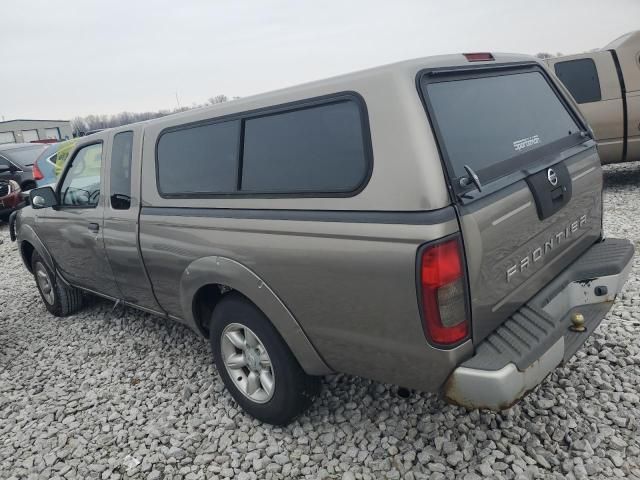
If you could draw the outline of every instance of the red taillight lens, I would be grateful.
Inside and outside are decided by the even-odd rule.
[[[467,61],[471,62],[484,61],[491,61],[495,60],[492,54],[487,52],[475,52],[473,53],[465,53],[463,54],[467,60]]]
[[[430,245],[422,250],[420,261],[420,283],[422,299],[422,310],[426,334],[432,342],[439,345],[448,346],[455,344],[467,337],[469,333],[469,321],[467,317],[467,312],[465,286],[465,279],[460,242],[458,238],[452,238],[441,243]]]
[[[41,180],[45,177],[44,176],[40,170],[37,165],[37,163],[34,163],[32,169],[32,173],[34,180]]]

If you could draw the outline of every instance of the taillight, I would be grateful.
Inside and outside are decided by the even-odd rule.
[[[40,170],[37,165],[37,163],[34,163],[32,169],[32,173],[34,180],[40,180],[44,179],[44,176]]]
[[[456,237],[432,245],[428,245],[420,251],[419,266],[419,286],[421,290],[421,297],[423,320],[426,334],[432,343],[443,346],[452,346],[469,336],[469,324],[465,283],[466,283],[460,239]]]
[[[463,54],[467,60],[467,61],[471,62],[484,61],[494,61],[495,59],[491,53],[487,52],[475,52],[473,53],[465,53]]]

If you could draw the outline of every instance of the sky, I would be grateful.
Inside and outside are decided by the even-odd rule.
[[[173,0],[108,0],[5,0],[0,11],[0,121],[18,118],[69,119],[76,116],[168,109],[202,102],[215,95],[245,96],[400,60],[437,54],[473,51],[577,53],[601,47],[622,34],[640,28],[640,0],[484,0],[480,1],[450,0]]]

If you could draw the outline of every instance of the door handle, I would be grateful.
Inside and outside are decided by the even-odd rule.
[[[90,223],[88,224],[88,228],[91,232],[95,233],[98,233],[99,229],[99,224],[97,223]]]

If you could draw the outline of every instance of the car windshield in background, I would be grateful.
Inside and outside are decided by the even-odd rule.
[[[455,179],[466,175],[464,165],[470,166],[484,183],[517,170],[519,163],[508,160],[578,133],[580,128],[540,71],[527,72],[469,78],[435,80],[424,77],[423,91],[436,122],[445,156]]]
[[[42,151],[46,149],[49,145],[41,144],[35,144],[37,145],[21,148],[17,148],[3,151],[2,155],[21,166],[32,166]]]

